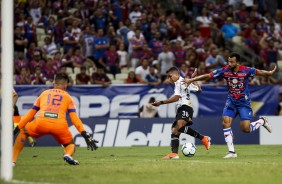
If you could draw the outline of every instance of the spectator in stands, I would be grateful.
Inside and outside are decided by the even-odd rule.
[[[186,62],[181,65],[179,69],[180,75],[180,76],[184,78],[189,77],[191,77],[195,69],[194,67],[190,67],[190,62],[188,61]]]
[[[264,59],[264,63],[263,67],[269,67],[270,63],[277,63],[278,51],[278,50],[275,45],[275,39],[271,37],[267,36],[269,35],[265,33],[261,39],[260,39],[259,43],[261,47],[260,54],[260,56]]]
[[[119,27],[116,32],[117,32],[117,36],[118,35],[121,37],[122,41],[125,46],[125,49],[128,47],[129,43],[127,36],[127,35],[130,30],[127,26],[128,25],[124,24],[121,20],[119,23]]]
[[[90,12],[89,7],[87,7],[84,1],[80,1],[79,3],[79,7],[78,12],[80,16],[79,17],[83,20],[87,19],[90,15]]]
[[[141,60],[146,59],[149,61],[150,65],[151,65],[154,59],[154,56],[152,51],[148,46],[147,44],[143,44],[142,48],[141,59]]]
[[[190,63],[188,64],[192,67],[195,67],[199,65],[198,54],[195,49],[191,48],[188,48],[186,51],[186,55],[185,62],[186,64]]]
[[[168,26],[168,27],[170,30],[174,28],[176,30],[178,30],[180,26],[180,22],[176,16],[174,12],[172,12],[167,18],[166,23]]]
[[[28,40],[24,34],[22,34],[20,27],[16,27],[14,31],[14,56],[16,57],[18,53],[19,52],[23,52],[24,54],[25,49],[28,45]]]
[[[125,80],[124,83],[129,84],[135,84],[142,83],[142,80],[137,76],[136,75],[134,71],[130,71],[128,74],[128,76]]]
[[[160,70],[161,80],[163,81],[167,78],[166,71],[173,66],[175,66],[175,58],[174,54],[170,51],[169,50],[168,44],[167,46],[166,44],[164,45],[163,46],[162,52],[159,54],[158,58],[158,62]]]
[[[142,106],[141,107],[139,110],[139,116],[143,118],[154,118],[159,117],[158,112],[158,111],[157,107],[153,106],[152,103],[156,101],[155,97],[152,97],[150,98],[148,103]]]
[[[135,37],[130,40],[130,44],[132,48],[131,62],[131,66],[134,68],[138,67],[140,64],[140,58],[142,57],[143,49],[143,45],[146,44],[146,40],[142,37],[141,38],[141,33],[139,29],[138,28],[135,32]]]
[[[25,16],[24,12],[20,12],[17,14],[16,10],[17,10],[16,8],[15,13],[15,22],[14,20],[16,27],[21,27],[19,28],[24,29],[24,26],[26,22],[26,14]]]
[[[36,66],[35,71],[35,72],[31,74],[31,84],[34,85],[42,85],[46,84],[47,79],[42,71],[41,67],[40,66]]]
[[[56,25],[56,21],[54,17],[52,16],[51,15],[48,21],[48,26],[46,26],[45,31],[46,34],[50,36],[53,41],[54,37],[54,33]]]
[[[109,39],[109,44],[112,45],[118,45],[122,43],[122,39],[116,32],[113,25],[109,25],[107,31],[107,36]]]
[[[27,22],[25,24],[24,29],[26,37],[28,41],[28,43],[34,42],[37,43],[36,27],[35,24],[34,24],[31,16],[28,16],[27,18]]]
[[[31,84],[30,76],[28,68],[23,67],[23,69],[22,67],[19,75],[16,75],[16,84],[19,85],[27,85]]]
[[[146,40],[150,40],[149,41],[153,39],[154,38],[155,38],[156,33],[159,32],[158,26],[156,22],[147,22],[151,25],[150,26],[146,32],[145,36]],[[143,32],[144,34],[144,31]]]
[[[157,70],[152,66],[150,66],[149,69],[149,74],[146,75],[145,80],[144,82],[149,85],[155,87],[159,85],[159,83],[160,85],[162,81],[161,80],[157,74]]]
[[[77,39],[76,35],[73,35],[72,32],[72,26],[70,25],[68,25],[66,32],[65,31],[63,40],[64,46],[64,54],[68,52],[71,48],[72,49],[78,48],[79,44],[79,39]]]
[[[81,66],[80,69],[80,74],[79,72],[76,76],[76,84],[80,85],[81,84],[89,84],[90,82],[90,76],[86,74],[86,68],[85,66]]]
[[[55,67],[57,70],[61,67],[62,63],[61,64],[62,56],[61,52],[57,52],[53,57],[52,62]]]
[[[238,31],[237,27],[233,25],[233,21],[232,17],[228,17],[226,23],[222,26],[221,31],[223,32],[224,36],[225,39],[229,40],[233,38],[237,33]]]
[[[117,53],[119,57],[119,69],[121,70],[123,68],[128,68],[132,65],[130,65],[129,56],[126,50],[125,51],[125,46],[123,43],[119,45],[119,51],[118,49]]]
[[[185,64],[186,53],[181,44],[181,41],[179,40],[175,40],[174,43],[174,47],[170,50],[173,52],[175,59],[174,64],[175,62],[175,66],[179,68],[184,62]]]
[[[35,71],[35,69],[37,66],[41,66],[39,67],[44,68],[45,64],[45,62],[42,58],[41,54],[39,50],[38,50],[34,52],[33,56],[33,60],[31,60],[29,64],[31,72],[32,73],[36,72]]]
[[[46,63],[46,64],[43,69],[44,76],[45,76],[47,80],[46,82],[52,83],[55,75],[57,74],[58,68],[53,62],[53,60],[51,57],[47,58]]]
[[[161,39],[161,34],[160,32],[156,32],[154,38],[152,38],[149,42],[149,46],[151,49],[153,53],[154,57],[154,59],[157,59],[159,54],[162,52],[163,43]]]
[[[35,23],[33,24],[37,25],[42,15],[41,16],[42,7],[44,7],[45,6],[44,1],[32,1],[30,5],[30,8],[29,13],[31,17],[32,23]]]
[[[22,52],[18,52],[18,55],[14,61],[15,73],[16,74],[20,74],[21,67],[22,68],[27,68],[29,67],[29,63],[24,57],[24,53]]]
[[[27,60],[31,61],[33,58],[35,52],[38,51],[38,47],[37,49],[36,44],[35,42],[31,42],[29,45],[28,50],[27,48],[26,56]]]
[[[97,32],[97,38],[95,38],[94,43],[94,60],[97,67],[98,68],[104,68],[105,66],[105,55],[104,55],[106,51],[109,47],[109,41],[108,37],[104,36],[104,32],[102,28],[99,28]]]
[[[107,21],[106,15],[100,7],[99,6],[93,14],[94,15],[90,17],[90,20],[91,24],[94,24],[94,26],[97,32],[98,32],[99,29],[102,29],[104,33],[106,31]]]
[[[149,71],[149,61],[146,59],[145,59],[141,61],[141,66],[137,67],[135,70],[135,72],[136,76],[142,80],[142,82],[146,81],[146,78],[147,74],[151,73]]]
[[[252,29],[249,36],[245,39],[245,45],[249,48],[253,50],[256,54],[259,54],[260,49],[259,40],[260,42],[260,37],[257,33],[257,30],[256,29]]]
[[[119,56],[116,50],[116,46],[114,45],[110,45],[109,51],[108,49],[105,53],[105,64],[104,68],[107,73],[109,73],[113,74],[115,80],[116,73],[120,73],[119,64]]]
[[[230,54],[230,51],[227,49],[221,49],[216,57],[220,64],[221,62],[223,67],[224,66],[228,63],[228,58]]]
[[[128,52],[130,56],[131,57],[133,49],[132,50],[132,45],[131,40],[136,37],[136,33],[135,33],[137,29],[137,28],[136,24],[132,23],[131,23],[129,27],[130,31],[127,33],[128,47]],[[141,38],[143,39],[144,37],[143,32],[142,34],[139,30],[140,36],[140,40]]]
[[[163,15],[159,17],[159,19],[158,28],[162,38],[164,38],[168,36],[168,32],[169,28],[167,24],[166,23],[166,17],[164,13]]]
[[[72,48],[68,50],[67,53],[64,54],[61,60],[61,66],[68,67],[74,68],[73,67],[73,59],[72,61],[73,54],[73,50],[74,52],[73,48]]]
[[[54,38],[55,44],[59,47],[65,46],[64,45],[64,37],[66,30],[64,23],[62,19],[59,19],[57,22],[57,23],[54,28]]]
[[[84,56],[89,58],[94,61],[94,45],[93,47],[94,40],[95,38],[94,33],[91,27],[90,26],[86,26],[85,29],[82,34],[81,38],[82,48],[82,52]]]
[[[198,22],[200,33],[201,31],[201,36],[205,38],[208,37],[210,37],[211,33],[210,25],[212,22],[212,15],[211,17],[207,9],[205,8],[203,8],[201,13],[202,14],[196,17],[197,24]]]
[[[210,54],[206,60],[205,59],[206,68],[210,71],[212,70],[221,68],[227,64],[224,60],[220,59],[217,57],[218,53],[218,49],[217,48],[213,48],[212,50],[211,48]]]
[[[81,68],[82,64],[83,66],[86,61],[87,63],[87,58],[84,57],[81,53],[80,48],[75,48],[73,52],[73,55],[71,56],[72,66],[74,68]],[[90,61],[88,62],[94,64],[94,61]]]
[[[111,83],[111,81],[105,73],[103,69],[101,68],[97,68],[97,71],[92,74],[91,79],[91,84],[98,84],[103,86],[104,87],[108,87]]]
[[[52,57],[55,53],[59,52],[58,51],[56,44],[51,40],[51,37],[47,36],[46,38],[45,36],[44,42],[43,49],[42,47],[43,54],[46,59],[47,55],[51,55]]]
[[[80,21],[76,20],[75,19],[72,23],[71,35],[74,37],[74,40],[79,41],[81,36],[81,30],[79,26]]]
[[[205,38],[201,36],[200,31],[197,30],[192,33],[194,34],[190,36],[193,38],[191,38],[193,45],[196,49],[201,48],[203,48],[204,43],[205,39]]]
[[[140,9],[140,5],[139,4],[135,4],[132,6],[132,10],[129,14],[129,18],[131,22],[132,23],[136,23],[136,21],[140,19],[142,13],[141,13]]]

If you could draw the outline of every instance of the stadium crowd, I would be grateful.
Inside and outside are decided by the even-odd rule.
[[[196,67],[199,75],[204,74],[226,65],[228,56],[234,49],[230,44],[236,45],[243,49],[247,48],[260,57],[260,62],[255,63],[256,68],[268,70],[276,65],[280,68],[272,77],[250,79],[251,84],[277,84],[282,83],[282,71],[281,67],[282,53],[282,19],[280,9],[282,3],[275,0],[175,0],[168,1],[147,0],[15,0],[14,9],[14,81],[16,85],[45,84],[51,84],[56,73],[68,73],[70,80],[70,85],[87,84],[102,84],[106,86],[116,83],[143,83],[155,86],[166,82],[166,70],[173,66],[179,67],[182,76],[190,77]],[[224,81],[206,81],[202,82],[220,85]]]

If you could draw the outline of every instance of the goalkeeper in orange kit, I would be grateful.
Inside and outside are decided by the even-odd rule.
[[[26,140],[28,136],[38,138],[44,135],[49,135],[53,136],[58,143],[64,146],[64,161],[72,165],[77,165],[80,163],[78,161],[73,159],[72,156],[75,150],[75,146],[71,132],[69,131],[68,124],[66,118],[66,113],[68,112],[71,120],[74,125],[84,138],[87,144],[88,150],[90,147],[92,151],[98,148],[96,144],[99,141],[93,140],[90,136],[85,130],[83,125],[80,119],[76,113],[75,104],[73,100],[66,90],[68,82],[68,76],[64,74],[57,74],[53,83],[54,88],[46,90],[42,92],[35,102],[33,106],[26,115],[22,117],[18,125],[14,130],[14,134],[19,133],[15,141],[13,153],[13,164],[15,164],[20,153],[24,146]],[[40,113],[34,120],[32,120],[35,115],[40,109]]]

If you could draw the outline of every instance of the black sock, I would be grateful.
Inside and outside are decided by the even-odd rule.
[[[202,140],[204,136],[199,133],[191,128],[192,127],[184,126],[182,127],[178,130],[179,132],[187,134],[192,136],[196,138],[200,138],[198,139]]]
[[[172,153],[178,153],[179,141],[179,136],[177,135],[171,134],[171,149]]]

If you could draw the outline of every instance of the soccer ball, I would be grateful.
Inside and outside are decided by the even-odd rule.
[[[196,146],[192,143],[185,143],[182,147],[181,152],[182,150],[183,155],[187,157],[191,157],[195,155],[197,147],[196,149]]]

